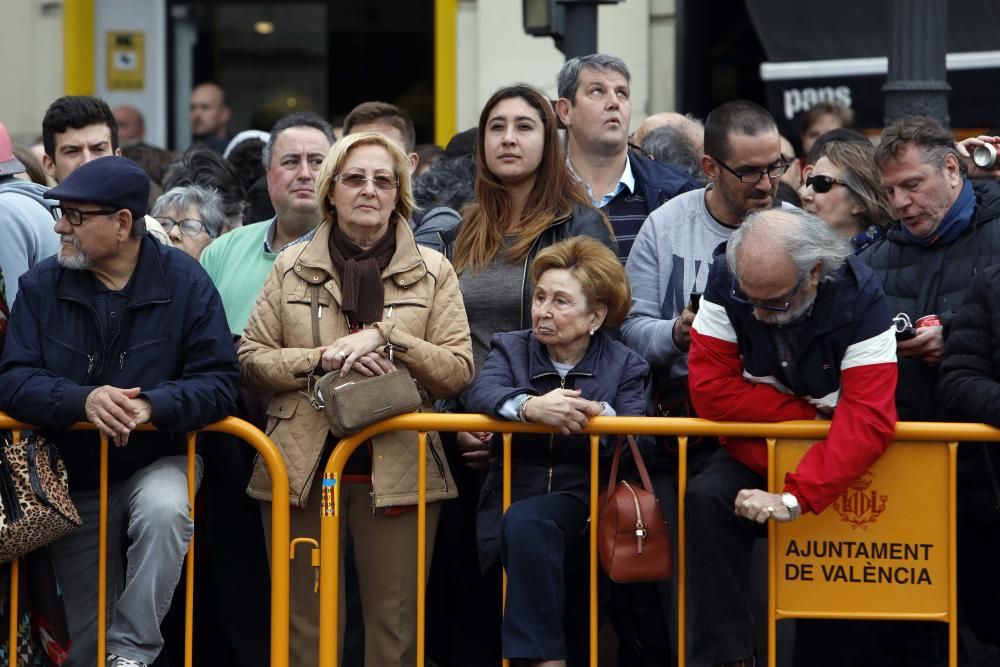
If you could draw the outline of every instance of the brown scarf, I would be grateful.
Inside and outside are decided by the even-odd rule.
[[[396,250],[395,231],[395,223],[390,223],[383,237],[370,248],[366,250],[354,244],[334,222],[329,241],[329,252],[341,286],[342,298],[341,310],[352,320],[362,324],[370,324],[381,319],[384,302],[384,289],[381,277],[381,273],[389,264]]]

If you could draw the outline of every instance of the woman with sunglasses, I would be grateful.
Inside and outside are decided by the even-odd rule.
[[[431,411],[431,399],[455,396],[472,378],[472,357],[468,325],[455,271],[439,252],[417,246],[408,223],[414,209],[408,157],[395,142],[376,132],[358,132],[337,141],[324,160],[316,179],[316,204],[323,219],[313,238],[280,253],[253,310],[239,351],[242,384],[253,392],[274,394],[269,406],[267,432],[284,457],[289,473],[291,502],[302,511],[291,511],[291,534],[319,538],[324,468],[338,439],[331,434],[325,413],[315,408],[310,393],[316,376],[326,373],[353,374],[356,382],[405,367],[426,394],[422,410]],[[339,481],[339,512],[347,521],[341,535],[341,560],[349,533],[353,545],[365,632],[364,667],[396,667],[417,664],[416,592],[418,471],[416,432],[389,432],[374,437],[353,452]],[[295,667],[317,664],[318,608],[313,566],[301,556],[291,564],[291,661]],[[426,541],[429,566],[442,502],[458,495],[437,434],[429,433],[426,461]],[[271,480],[259,461],[247,491],[261,501],[265,537],[270,538]],[[342,639],[346,615],[341,611],[338,633]]]
[[[168,235],[174,247],[181,249],[198,261],[204,249],[222,233],[226,222],[224,203],[220,194],[215,190],[196,185],[176,187],[161,195],[154,204],[151,214],[160,224]]]
[[[850,241],[857,254],[884,236],[886,230],[893,220],[893,211],[882,187],[874,159],[874,146],[852,142],[831,142],[823,146],[821,156],[816,162],[806,180],[806,185],[802,192],[802,204],[805,209],[819,216],[824,222]]]

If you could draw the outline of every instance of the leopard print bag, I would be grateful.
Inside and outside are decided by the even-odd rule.
[[[0,563],[9,562],[65,535],[83,523],[69,495],[68,479],[64,464],[55,446],[40,436],[33,435],[14,443],[4,440],[0,456]]]

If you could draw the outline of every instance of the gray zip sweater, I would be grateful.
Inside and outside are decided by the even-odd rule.
[[[48,189],[41,185],[9,177],[0,178],[0,258],[0,268],[4,273],[7,299],[9,306],[13,307],[18,289],[18,280],[21,275],[45,258],[59,252],[60,236],[54,232],[54,221],[47,207],[57,203],[46,199],[42,195]]]

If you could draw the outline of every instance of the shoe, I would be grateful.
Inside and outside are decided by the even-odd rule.
[[[107,667],[149,667],[146,663],[112,654],[109,654],[107,660]]]

